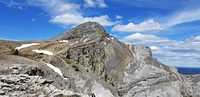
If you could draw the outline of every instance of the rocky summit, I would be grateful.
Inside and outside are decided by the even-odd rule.
[[[123,43],[106,33],[105,29],[97,23],[92,22],[88,22],[82,24],[63,34],[51,40],[45,41],[0,41],[0,97],[200,97],[200,80],[194,79],[191,77],[184,76],[178,73],[175,68],[164,65],[152,57],[152,53],[150,48],[143,46],[137,46]]]

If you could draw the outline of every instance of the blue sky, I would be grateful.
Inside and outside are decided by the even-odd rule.
[[[120,40],[126,43],[132,44],[149,46],[152,50],[155,58],[166,64],[170,66],[185,67],[200,67],[200,5],[200,0],[0,0],[0,39],[19,40],[44,40],[60,34],[67,31],[73,27],[81,23],[89,21],[93,21],[98,22],[103,25],[110,34],[116,37]]]

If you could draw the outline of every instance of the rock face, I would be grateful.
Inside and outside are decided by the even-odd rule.
[[[0,66],[1,64],[0,73],[0,96],[5,97],[200,97],[199,94],[198,83],[191,80],[177,73],[176,69],[162,64],[153,58],[151,52],[150,48],[142,46],[137,46],[125,44],[119,41],[115,38],[107,34],[103,27],[96,23],[89,22],[82,24],[61,36],[56,38],[51,41],[46,41],[38,42],[37,45],[26,45],[32,42],[16,42],[0,41]],[[191,87],[195,85],[195,89]],[[19,47],[23,45],[25,47]],[[15,49],[20,48],[22,49]]]

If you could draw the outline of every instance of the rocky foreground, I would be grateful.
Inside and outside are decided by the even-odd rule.
[[[0,41],[0,97],[200,97],[200,82],[199,77],[186,77],[179,74],[175,68],[169,67],[162,64],[153,58],[151,51],[148,47],[130,45],[122,43],[115,38],[107,34],[103,27],[96,23],[89,22],[82,24],[68,32],[50,41],[28,42]]]

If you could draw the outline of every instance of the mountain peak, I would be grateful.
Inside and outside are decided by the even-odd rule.
[[[66,97],[84,97],[82,96],[93,97],[199,97],[199,93],[200,82],[198,77],[194,79],[188,79],[177,73],[175,69],[164,65],[152,57],[151,49],[143,46],[136,46],[124,44],[112,37],[108,36],[103,27],[97,23],[93,22],[87,22],[76,27],[69,32],[66,33],[60,38],[65,40],[54,41],[28,42],[22,42],[0,41],[0,86],[1,96],[10,96],[21,97],[21,95],[25,95],[25,97],[30,97],[41,94],[42,96],[55,97],[61,96]],[[141,36],[141,34],[136,34],[136,36]],[[2,87],[6,85],[6,88]],[[191,81],[195,80],[195,82]]]
[[[105,30],[103,26],[96,22],[87,22],[83,23],[76,27],[75,29],[90,29],[88,28],[93,29],[95,28],[96,29],[102,30],[100,31],[105,32]]]
[[[69,32],[64,33],[64,35],[60,36],[62,37],[58,39],[79,39],[77,40],[84,39],[92,40],[96,39],[94,40],[99,40],[108,35],[105,30],[103,26],[98,23],[94,22],[88,22],[81,24],[74,28]]]

